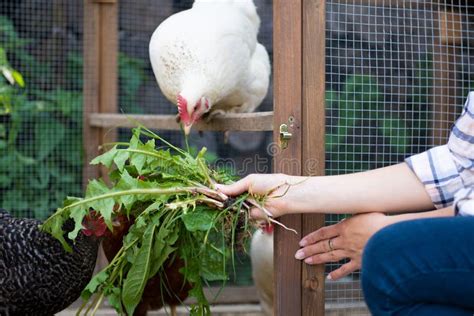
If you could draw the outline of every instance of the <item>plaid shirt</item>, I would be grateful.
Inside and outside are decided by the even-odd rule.
[[[436,208],[441,208],[449,206],[454,203],[456,215],[467,216],[474,216],[474,92],[470,92],[467,99],[462,113],[453,127],[447,144],[435,147],[425,152],[409,157],[405,161],[423,183]]]

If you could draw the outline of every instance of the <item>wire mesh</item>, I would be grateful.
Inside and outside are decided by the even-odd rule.
[[[466,1],[398,1],[392,0],[370,1],[336,1],[328,0],[326,6],[326,172],[330,175],[363,171],[402,162],[405,157],[421,152],[435,145],[446,143],[451,125],[461,110],[468,92],[472,86],[471,20],[474,6]],[[363,298],[358,280],[361,274],[355,272],[337,284],[330,284],[326,290],[327,304],[348,304],[347,314],[363,313]],[[326,215],[326,224],[333,224],[345,217],[340,215]],[[326,272],[339,267],[339,263],[327,265]]]
[[[2,69],[15,69],[22,74],[25,84],[23,89],[19,83],[12,85],[1,75],[0,84],[0,206],[18,216],[44,218],[61,205],[65,195],[81,195],[82,147],[82,24],[82,1],[1,1],[0,6],[0,48]]]

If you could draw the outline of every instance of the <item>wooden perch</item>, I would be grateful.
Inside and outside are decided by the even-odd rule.
[[[194,125],[193,129],[200,131],[273,131],[273,112],[257,112],[253,113],[231,113],[221,116],[213,118],[209,124],[202,121]],[[175,115],[134,115],[110,113],[90,113],[89,118],[90,126],[100,128],[131,128],[135,127],[137,122],[142,124],[151,129],[166,130],[180,130],[180,126],[176,121]]]

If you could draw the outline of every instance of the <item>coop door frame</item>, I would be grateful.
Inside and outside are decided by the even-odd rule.
[[[280,141],[280,124],[287,124],[292,135],[287,148],[280,151],[274,158],[274,172],[309,176],[324,175],[325,165],[325,45],[325,0],[273,0],[274,17],[273,24],[274,62],[274,141]],[[275,284],[274,306],[276,315],[324,315],[324,265],[309,266],[293,258],[298,247],[298,241],[305,235],[324,225],[324,215],[320,214],[283,216],[281,220],[284,224],[297,230],[298,236],[278,227],[275,232],[274,270]]]

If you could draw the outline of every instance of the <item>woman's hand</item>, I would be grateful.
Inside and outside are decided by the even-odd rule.
[[[229,196],[236,196],[246,192],[260,196],[267,196],[264,207],[274,217],[278,217],[287,213],[292,209],[295,209],[295,203],[299,202],[298,193],[295,187],[299,184],[303,182],[305,178],[301,177],[296,177],[283,174],[252,174],[230,185],[216,185],[216,188],[223,193]],[[266,217],[260,208],[253,208],[251,211],[251,217],[255,219],[265,219]]]
[[[388,225],[394,222],[394,217],[387,216],[380,213],[365,213],[363,214],[355,215],[336,224],[320,228],[316,231],[305,236],[300,242],[301,249],[296,252],[295,257],[297,259],[304,260],[308,264],[319,264],[339,261],[348,258],[350,261],[339,268],[333,271],[328,275],[328,279],[336,280],[360,269],[363,250],[369,238],[379,230]]]

